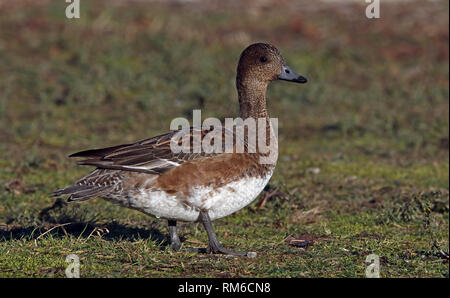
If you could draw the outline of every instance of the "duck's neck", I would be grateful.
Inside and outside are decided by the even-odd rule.
[[[248,118],[253,118],[256,122],[257,133],[256,138],[256,143],[258,144],[257,153],[263,152],[263,155],[267,157],[273,158],[274,164],[278,155],[278,145],[276,135],[273,130],[266,106],[266,90],[269,83],[264,83],[252,81],[246,81],[239,78],[239,75],[236,82],[238,92],[240,109],[239,117],[244,120]],[[269,152],[261,150],[259,142],[259,119],[261,118],[266,119],[265,128],[265,134],[266,146],[269,146]],[[248,142],[248,137],[246,134],[244,138]]]
[[[236,82],[238,93],[239,103],[240,107],[240,111],[239,118],[246,119],[251,117],[256,119],[259,118],[268,118],[266,106],[266,95],[267,83],[245,80],[245,78],[240,78],[238,75]]]

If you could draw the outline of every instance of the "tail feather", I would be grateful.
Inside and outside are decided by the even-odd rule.
[[[104,187],[100,188],[94,188],[81,191],[74,193],[73,192],[67,200],[68,202],[75,201],[84,201],[95,197],[99,197],[103,195],[108,193],[110,187]]]
[[[68,202],[73,201],[84,201],[95,197],[99,197],[108,193],[112,190],[112,186],[108,186],[98,187],[92,186],[78,185],[74,184],[62,189],[56,191],[51,194],[52,197],[58,197],[66,195],[70,195],[67,200]]]
[[[121,182],[120,175],[118,175],[116,171],[109,171],[101,169],[97,169],[88,175],[84,177],[75,183],[64,188],[58,190],[52,193],[51,196],[54,197],[69,195],[67,201],[84,201],[93,198],[97,197],[101,197],[113,192],[116,191],[117,187]]]
[[[52,193],[51,194],[52,197],[56,197],[64,195],[66,195],[81,191],[88,189],[89,189],[89,187],[85,185],[80,185],[74,184],[58,190]]]

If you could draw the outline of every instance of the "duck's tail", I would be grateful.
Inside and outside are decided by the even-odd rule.
[[[67,202],[76,201],[84,201],[93,198],[98,197],[102,197],[106,196],[111,193],[121,191],[121,179],[120,174],[116,171],[107,170],[103,169],[97,169],[93,171],[93,172],[74,183],[64,188],[58,190],[52,193],[51,196],[54,197],[69,195]]]

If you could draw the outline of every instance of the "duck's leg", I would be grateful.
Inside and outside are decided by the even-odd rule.
[[[178,236],[177,231],[176,221],[174,220],[168,220],[169,231],[170,237],[170,246],[174,251],[178,251],[179,250],[181,246],[181,242]]]
[[[213,228],[210,217],[209,216],[207,211],[201,211],[199,217],[199,218],[203,224],[207,232],[209,240],[208,251],[215,254],[216,254],[239,255],[251,257],[255,257],[256,256],[256,252],[248,252],[232,251],[224,248],[218,239],[216,234]]]

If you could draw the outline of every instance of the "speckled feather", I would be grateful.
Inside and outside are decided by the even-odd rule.
[[[117,204],[159,217],[177,220],[196,221],[200,210],[207,211],[213,220],[230,214],[246,206],[257,197],[272,176],[276,164],[259,164],[262,154],[258,150],[254,153],[175,153],[170,148],[170,140],[177,133],[173,131],[162,135],[134,143],[105,148],[84,151],[71,155],[71,157],[84,157],[78,164],[98,167],[93,172],[75,183],[55,192],[54,196],[70,195],[69,200],[84,200],[96,197],[100,197]],[[248,47],[241,55],[238,66],[238,73],[236,78],[241,118],[268,118],[265,95],[268,84],[280,74],[284,59],[275,47],[265,44],[255,44]],[[273,138],[273,132],[268,124],[266,138]],[[201,134],[202,138],[210,131],[202,130]],[[192,135],[194,127],[187,132]],[[260,60],[263,55],[264,61]]]

